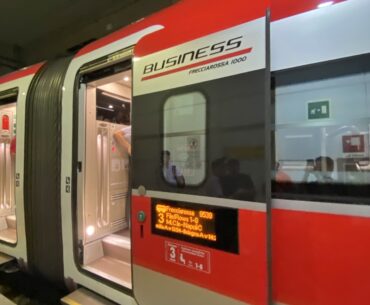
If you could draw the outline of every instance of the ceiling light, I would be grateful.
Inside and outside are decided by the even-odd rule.
[[[123,80],[127,82],[131,79],[127,76],[125,76]]]
[[[113,105],[111,105],[107,106],[111,109],[113,109]]]
[[[334,1],[329,1],[321,3],[318,5],[318,8],[322,8],[330,6],[334,4]]]

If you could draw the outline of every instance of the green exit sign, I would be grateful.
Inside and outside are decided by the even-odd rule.
[[[327,100],[325,101],[309,102],[308,105],[308,119],[326,119],[330,117],[329,101]]]

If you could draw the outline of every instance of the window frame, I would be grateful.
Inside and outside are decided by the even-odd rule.
[[[165,178],[162,170],[160,175],[163,182],[169,186],[175,189],[193,188],[193,189],[201,187],[202,185],[206,183],[208,175],[208,155],[209,139],[208,135],[209,131],[209,111],[208,107],[209,101],[206,94],[199,88],[195,90],[180,92],[175,91],[175,94],[173,94],[166,96],[163,102],[162,108],[161,125],[161,137],[162,151],[164,151],[165,145],[165,107],[168,101],[173,97],[181,96],[195,93],[199,93],[204,99],[205,110],[204,131],[205,142],[204,157],[204,174],[203,178],[199,183],[195,184],[187,185],[185,180],[185,187],[180,187],[169,183]]]

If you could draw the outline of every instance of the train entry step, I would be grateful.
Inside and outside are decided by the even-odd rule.
[[[132,288],[131,267],[131,250],[130,233],[128,229],[126,229],[107,236],[102,239],[96,244],[101,250],[95,252],[101,254],[96,257],[96,254],[90,254],[90,256],[95,258],[85,264],[84,268],[89,271],[111,281],[119,284],[128,288]]]
[[[79,288],[70,294],[66,296],[61,299],[61,304],[66,305],[115,305],[115,303],[113,303],[94,293],[84,288]]]

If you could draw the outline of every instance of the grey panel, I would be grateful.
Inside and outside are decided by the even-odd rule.
[[[134,276],[135,295],[137,302],[141,305],[206,305],[248,305],[248,303],[243,302],[192,284],[187,283],[154,271],[135,265],[133,265],[135,277]]]

